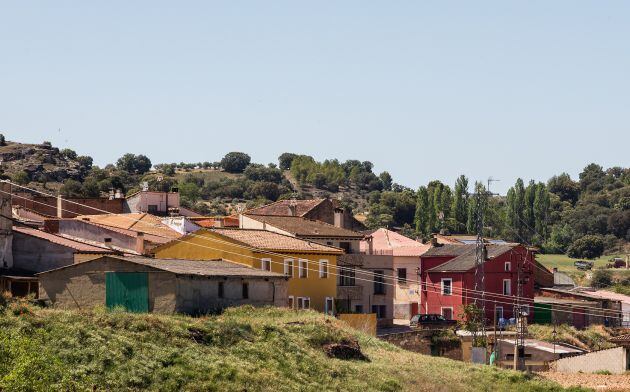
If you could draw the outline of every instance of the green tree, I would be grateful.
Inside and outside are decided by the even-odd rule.
[[[130,174],[143,174],[149,171],[152,166],[151,162],[148,157],[141,154],[137,155],[129,153],[127,153],[117,160],[116,166],[118,169]]]
[[[429,197],[427,189],[425,186],[421,186],[418,190],[416,194],[416,205],[414,221],[416,230],[416,232],[421,234],[425,239],[430,234],[429,231],[428,221],[429,217]]]
[[[383,186],[383,190],[389,191],[392,187],[393,180],[391,175],[387,171],[383,171],[379,176]]]
[[[12,175],[11,180],[15,183],[21,185],[25,185],[29,183],[30,182],[30,178],[29,174],[25,171],[19,171]]]
[[[538,183],[534,201],[534,227],[538,235],[544,240],[548,238],[548,220],[550,204],[550,196],[544,183]]]
[[[613,276],[611,270],[596,270],[593,274],[591,281],[591,286],[597,288],[606,288],[612,286],[613,282]]]
[[[75,180],[71,179],[67,179],[64,183],[60,189],[60,193],[63,197],[70,198],[75,198],[84,197],[83,188],[81,183]]]
[[[285,170],[289,170],[291,167],[294,157],[295,159],[298,155],[297,154],[289,153],[283,153],[278,157],[279,165],[280,169]]]
[[[6,137],[2,134],[0,134],[0,146],[6,146],[7,144],[5,138]]]
[[[221,161],[221,166],[226,172],[233,173],[242,173],[245,169],[251,162],[251,157],[245,153],[239,152],[231,152],[226,154]]]
[[[456,181],[454,191],[452,208],[451,209],[452,215],[454,219],[454,231],[458,233],[462,233],[466,231],[467,224],[468,204],[469,200],[468,191],[468,178],[461,174]]]
[[[60,150],[61,155],[68,159],[72,160],[76,160],[78,157],[77,153],[74,150],[67,148]]]
[[[567,256],[574,258],[582,258],[593,259],[598,257],[602,255],[604,250],[604,242],[602,236],[596,235],[586,235],[574,241],[569,247],[567,251]]]

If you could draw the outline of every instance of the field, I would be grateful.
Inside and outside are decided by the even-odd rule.
[[[81,390],[242,391],[320,391],[325,390],[348,391],[563,391],[557,384],[533,376],[484,366],[474,366],[447,359],[425,356],[406,351],[351,329],[338,320],[311,311],[301,312],[274,308],[260,309],[245,307],[231,309],[219,316],[192,318],[181,316],[138,315],[117,311],[74,312],[35,308],[23,303],[10,302],[0,314],[0,391]],[[325,344],[357,340],[368,360],[347,360],[328,357],[322,348]],[[571,391],[584,390],[572,387]]]
[[[592,261],[594,262],[593,270],[589,271],[580,271],[574,266],[574,262],[579,259],[574,259],[562,254],[538,254],[535,258],[551,271],[555,267],[560,271],[565,272],[575,280],[576,284],[583,285],[588,285],[592,271],[606,267],[612,257],[623,257],[623,255],[611,255],[603,256]],[[630,276],[630,270],[618,269],[610,269],[613,271],[613,275],[618,279],[626,276]]]

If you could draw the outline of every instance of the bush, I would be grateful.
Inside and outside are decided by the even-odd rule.
[[[25,185],[29,183],[30,182],[30,178],[28,173],[24,171],[20,171],[16,173],[11,177],[12,181],[20,185]]]
[[[244,153],[240,152],[230,152],[224,156],[224,157],[221,161],[221,166],[226,172],[233,173],[242,173],[249,164],[251,160],[250,156]]]
[[[61,155],[68,159],[72,160],[76,160],[78,156],[76,152],[74,150],[67,148],[60,150]]]
[[[611,286],[613,283],[612,272],[608,270],[596,270],[593,274],[591,281],[591,286],[597,288],[603,288]]]
[[[117,160],[116,167],[120,170],[124,171],[130,174],[143,174],[147,172],[152,168],[152,164],[149,158],[141,154],[137,155],[127,153]]]
[[[292,153],[284,153],[279,156],[278,161],[279,159],[279,165],[280,169],[285,170],[289,170],[293,161],[293,159],[298,156],[297,155]]]
[[[569,247],[567,251],[568,256],[574,258],[582,258],[593,259],[598,257],[602,255],[604,250],[604,242],[602,237],[598,235],[585,235],[572,243]]]

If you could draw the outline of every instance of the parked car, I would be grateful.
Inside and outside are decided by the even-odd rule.
[[[419,314],[412,317],[410,321],[410,325],[412,328],[429,329],[441,329],[452,328],[457,326],[457,320],[448,320],[443,316],[439,314]]]
[[[590,261],[579,260],[574,262],[574,266],[579,270],[590,270],[592,269],[594,264]]]

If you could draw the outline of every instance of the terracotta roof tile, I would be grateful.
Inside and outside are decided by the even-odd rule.
[[[363,234],[335,226],[330,224],[301,217],[287,216],[273,216],[267,215],[263,216],[257,215],[244,215],[250,218],[270,225],[283,231],[288,232],[299,237],[341,237],[359,239],[365,238]]]
[[[92,215],[80,215],[74,219],[86,221],[104,226],[112,227],[125,230],[129,230],[171,239],[180,238],[182,235],[161,222],[159,218],[147,213],[130,213],[126,214],[114,214]]]
[[[429,244],[424,244],[387,229],[382,228],[371,232],[372,242],[372,249],[375,254],[391,254],[395,256],[420,256],[429,250],[430,246]],[[361,251],[368,251],[369,247],[369,243],[366,241],[361,241]]]
[[[13,231],[26,235],[37,238],[70,248],[82,253],[116,253],[108,248],[99,247],[76,241],[53,234],[32,228],[17,226],[13,227]]]
[[[134,256],[130,257],[114,256],[106,256],[107,258],[120,260],[125,262],[129,262],[146,266],[180,275],[220,276],[238,276],[253,277],[276,278],[285,278],[285,275],[268,271],[252,268],[245,265],[221,259],[207,260],[165,259],[157,259],[145,257]],[[78,264],[74,264],[53,270],[43,272],[36,275],[45,274],[62,269],[72,268]],[[85,263],[93,262],[100,259],[100,258],[82,262]]]
[[[265,215],[288,216],[290,215],[289,205],[294,204],[296,208],[296,216],[303,216],[326,199],[309,199],[307,200],[282,200],[246,211],[245,213],[249,215]]]
[[[341,249],[329,246],[323,245],[293,237],[264,230],[246,229],[213,228],[215,229],[201,229],[207,230],[255,248],[273,251],[328,253],[340,254],[344,252]]]

